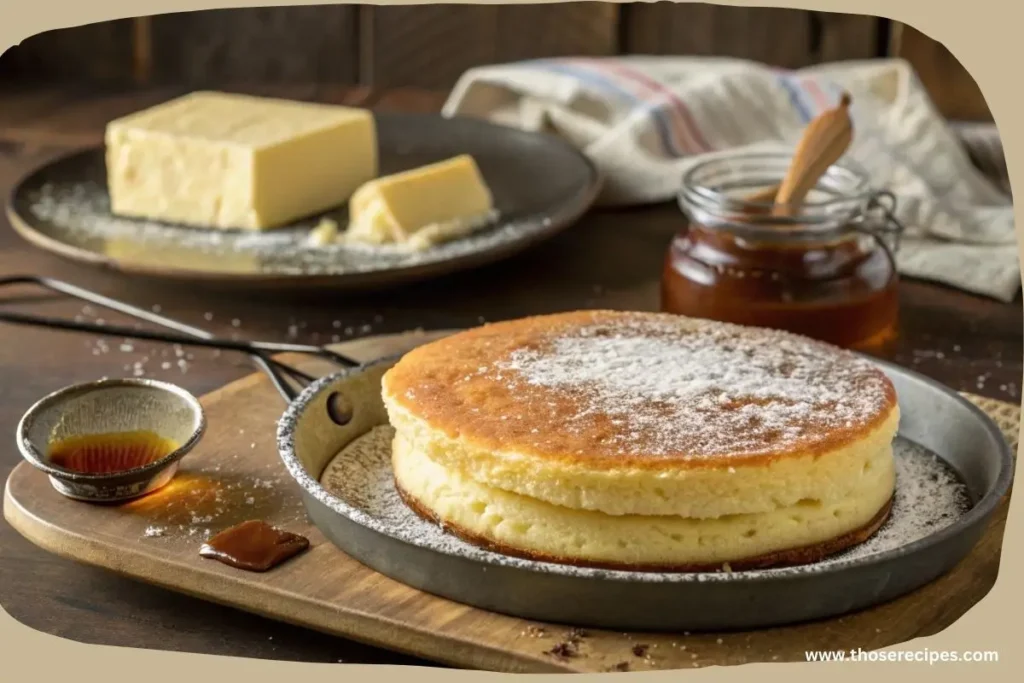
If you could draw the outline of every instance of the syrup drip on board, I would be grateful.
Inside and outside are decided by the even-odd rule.
[[[249,520],[218,533],[201,546],[199,553],[203,557],[217,560],[232,567],[249,571],[264,572],[277,566],[309,548],[309,540],[300,535],[280,530],[260,520]]]
[[[53,464],[66,470],[86,474],[111,474],[135,469],[164,458],[179,447],[177,443],[150,431],[132,431],[74,436],[51,443],[48,450],[48,458]]]

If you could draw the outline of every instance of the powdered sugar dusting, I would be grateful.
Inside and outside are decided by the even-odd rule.
[[[207,230],[138,219],[119,217],[111,213],[109,197],[104,183],[97,180],[55,180],[27,190],[27,212],[42,224],[38,228],[52,238],[79,249],[133,261],[157,261],[160,265],[190,270],[208,270],[285,275],[343,275],[420,266],[487,251],[550,231],[553,219],[544,215],[516,215],[507,211],[477,232],[424,249],[414,249],[401,245],[368,245],[341,243],[319,245],[310,241],[309,236],[322,217],[314,217],[283,228],[267,231]],[[348,221],[343,210],[331,215],[344,228]],[[102,177],[102,168],[90,170],[89,177]]]
[[[371,520],[376,527],[388,535],[443,554],[459,556],[485,563],[583,577],[656,582],[742,580],[760,577],[822,571],[896,549],[935,533],[955,522],[971,508],[971,501],[966,487],[949,467],[932,452],[902,437],[897,437],[894,446],[897,476],[896,492],[890,517],[878,532],[866,542],[817,563],[800,566],[737,572],[686,573],[633,572],[586,568],[532,561],[498,554],[467,543],[417,515],[404,504],[395,488],[391,466],[391,441],[395,432],[390,426],[381,425],[355,440],[328,464],[320,478],[321,485],[332,495]]]
[[[627,454],[704,456],[754,454],[817,443],[835,433],[860,428],[880,415],[889,402],[888,380],[868,362],[845,352],[793,335],[717,324],[684,326],[673,320],[651,316],[615,320],[574,330],[540,344],[521,347],[496,364],[499,375],[514,388],[520,383],[572,396],[580,410],[565,417],[565,429],[582,431],[592,428],[596,420],[609,418],[616,429],[605,437]]]

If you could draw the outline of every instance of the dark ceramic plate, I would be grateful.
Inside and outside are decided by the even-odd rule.
[[[382,174],[400,171],[465,153],[473,155],[494,195],[499,216],[494,223],[471,235],[415,254],[397,249],[342,246],[319,247],[308,243],[308,232],[326,215],[345,225],[348,210],[343,206],[272,231],[261,232],[205,230],[170,224],[115,217],[110,213],[103,148],[92,148],[57,159],[32,172],[14,187],[6,210],[14,228],[31,243],[68,258],[132,274],[193,281],[254,284],[325,286],[352,288],[382,286],[440,275],[489,263],[514,254],[572,224],[591,206],[599,190],[599,173],[584,155],[567,143],[551,136],[524,132],[478,120],[427,115],[376,113]]]

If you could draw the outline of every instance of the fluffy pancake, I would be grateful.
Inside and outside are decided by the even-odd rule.
[[[444,525],[465,540],[508,554],[561,563],[637,570],[690,571],[717,568],[727,563],[734,569],[814,561],[865,539],[879,527],[888,514],[895,473],[891,456],[866,476],[859,478],[855,494],[831,503],[805,501],[764,513],[728,515],[713,519],[635,515],[612,516],[593,511],[573,509],[489,487],[444,468],[397,436],[392,449],[396,486],[404,501],[418,514]]]
[[[866,538],[887,518],[896,479],[891,445],[900,419],[894,388],[883,372],[856,355],[792,334],[658,314],[593,311],[537,317],[489,325],[430,343],[407,354],[382,378],[382,396],[393,430],[392,461],[396,487],[411,508],[473,542],[514,555],[561,562],[621,568],[698,569],[728,564],[739,567],[811,561]]]
[[[382,393],[391,423],[412,448],[461,479],[562,507],[612,515],[677,516],[701,519],[778,511],[798,504],[830,506],[857,494],[862,479],[891,460],[891,444],[899,419],[895,391],[881,370],[853,354],[792,334],[658,314],[585,311],[497,323],[457,334],[412,350],[384,375]]]

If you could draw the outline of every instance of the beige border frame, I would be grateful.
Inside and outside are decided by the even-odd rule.
[[[719,0],[718,4],[785,7],[877,15],[908,24],[945,44],[978,81],[998,125],[1008,157],[1012,186],[1024,184],[1024,174],[1009,161],[1024,155],[1024,99],[1019,86],[1019,66],[1024,60],[1024,40],[1020,34],[1024,9],[1011,0],[814,0],[777,0],[773,2]],[[23,680],[168,681],[226,679],[236,675],[254,683],[270,682],[301,676],[306,682],[336,682],[339,676],[390,683],[409,673],[392,666],[346,665],[344,671],[325,665],[236,659],[213,656],[139,650],[81,644],[32,630],[0,610],[0,670],[5,680]],[[1019,502],[1011,502],[999,576],[990,593],[950,627],[936,635],[887,649],[972,650],[997,650],[1001,656],[999,664],[945,664],[903,663],[840,665],[794,663],[750,664],[743,667],[714,667],[686,672],[687,680],[715,681],[815,681],[825,674],[830,681],[899,680],[911,673],[928,673],[931,681],[961,681],[962,676],[985,676],[985,680],[1008,680],[1013,669],[1021,671],[1020,612],[1024,602],[1024,589],[1018,581],[1024,567],[1024,521]],[[56,28],[134,16],[141,4],[132,0],[35,0],[29,3],[10,0],[0,10],[0,48],[5,49],[31,35]],[[234,7],[335,4],[318,0],[152,0],[144,4],[147,13]],[[504,674],[423,669],[414,674],[423,681],[440,681],[462,676],[479,680]],[[680,673],[668,671],[621,674],[668,682],[676,680]],[[1020,210],[1016,213],[1017,225],[1024,225]],[[427,4],[414,1],[394,4]]]

